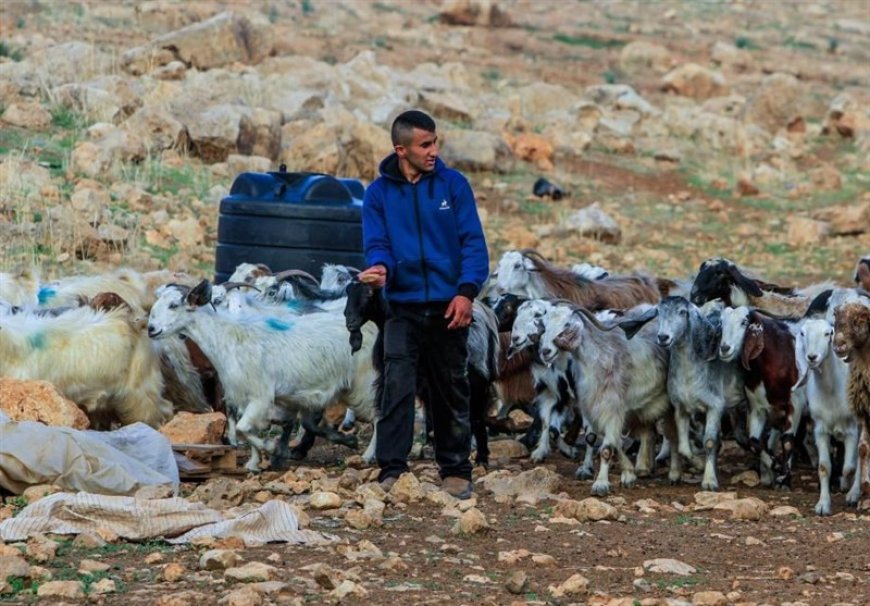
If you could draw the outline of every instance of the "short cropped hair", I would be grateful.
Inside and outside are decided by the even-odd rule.
[[[408,110],[397,116],[392,125],[391,130],[392,145],[408,145],[412,140],[412,130],[416,128],[430,133],[434,133],[436,129],[435,121],[426,113],[418,110]]]

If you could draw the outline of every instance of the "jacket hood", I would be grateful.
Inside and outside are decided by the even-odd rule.
[[[382,160],[379,166],[379,171],[382,177],[401,183],[407,183],[408,181],[401,172],[399,168],[398,155],[394,152]],[[433,171],[421,174],[421,180],[435,175],[445,168],[445,164],[438,156],[435,161],[435,166]]]

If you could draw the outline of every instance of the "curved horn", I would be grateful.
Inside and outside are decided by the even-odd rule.
[[[286,270],[273,275],[277,283],[283,281],[287,278],[294,276],[299,276],[308,279],[313,283],[319,285],[319,281],[315,277],[309,273],[303,270],[295,269]]]
[[[346,265],[345,268],[356,274],[361,273],[361,272],[362,271],[355,267]]]
[[[581,307],[577,307],[574,311],[574,314],[581,314],[587,318],[591,324],[600,330],[605,331],[611,331],[619,327],[619,323],[608,325],[602,324],[592,312],[585,308]]]
[[[227,282],[222,284],[222,285],[228,293],[231,290],[239,288],[249,288],[254,290],[258,292],[262,292],[261,289],[256,286],[255,285],[243,282]]]

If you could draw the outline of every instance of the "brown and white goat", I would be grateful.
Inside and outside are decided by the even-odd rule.
[[[862,493],[867,494],[870,489],[868,482],[868,460],[870,460],[870,403],[870,306],[861,302],[845,303],[834,310],[834,353],[849,364],[849,375],[847,393],[850,408],[857,417],[862,427],[859,449],[859,461],[858,470],[862,483]]]
[[[561,299],[573,302],[591,311],[607,309],[627,309],[642,303],[657,303],[661,297],[659,285],[654,278],[639,275],[623,276],[608,276],[594,281],[578,275],[569,270],[555,266],[534,250],[526,249],[518,251],[509,251],[503,254],[495,274],[496,280],[495,289],[497,293],[511,293],[530,299],[546,298]]]
[[[762,465],[762,482],[766,485],[788,486],[796,432],[806,406],[806,393],[804,388],[792,389],[799,377],[795,359],[795,338],[788,323],[764,315],[757,310],[743,306],[735,308],[725,308],[722,313],[722,335],[719,348],[719,359],[728,362],[740,358],[744,374],[744,381],[749,407],[750,446],[760,454]],[[769,451],[773,440],[768,441],[766,448],[762,446],[762,437],[767,424],[773,429],[782,433],[782,454],[777,467],[779,474],[774,479]]]

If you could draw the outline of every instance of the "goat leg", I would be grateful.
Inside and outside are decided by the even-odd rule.
[[[831,459],[830,450],[830,437],[821,423],[815,425],[814,430],[814,436],[819,455],[818,473],[820,493],[819,499],[815,507],[815,513],[818,515],[831,515],[832,510],[831,505],[830,482]]]

